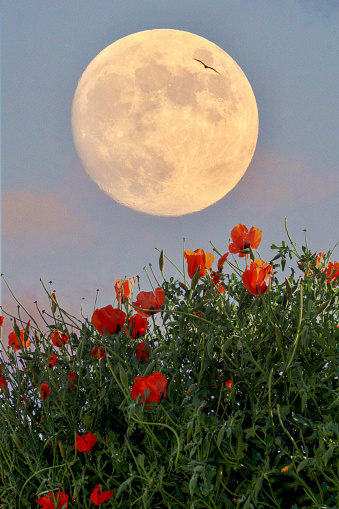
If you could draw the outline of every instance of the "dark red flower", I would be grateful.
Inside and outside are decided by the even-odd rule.
[[[232,387],[232,382],[233,381],[229,380],[224,384],[227,386],[231,389]]]
[[[86,435],[82,436],[78,435],[76,435],[76,446],[78,451],[83,452],[91,452],[92,447],[94,446],[97,441],[97,436],[92,434],[90,430]]]
[[[37,503],[41,506],[42,506],[42,509],[53,509],[57,508],[59,509],[63,508],[65,504],[67,504],[66,505],[65,509],[68,509],[68,505],[69,495],[63,492],[59,492],[54,494],[55,500],[57,500],[57,507],[53,502],[53,498],[51,492],[50,493],[49,491],[47,496],[45,495],[36,500]]]
[[[93,349],[91,351],[92,356],[96,358],[96,359],[100,359],[104,358],[106,354],[105,355],[104,348],[101,346],[100,346],[94,345]]]
[[[107,501],[113,496],[114,492],[112,491],[106,491],[102,492],[101,489],[102,485],[96,485],[90,497],[91,501],[96,505],[100,505],[105,502]]]
[[[21,349],[21,344],[26,347],[26,348],[30,346],[30,341],[28,337],[25,344],[24,343],[24,338],[25,330],[20,330],[20,339],[21,343],[19,346],[19,342],[14,330],[11,332],[8,337],[9,341],[8,346],[8,348],[10,348],[12,344],[15,350],[16,351],[20,349]]]
[[[119,301],[119,295],[120,297],[120,302],[123,302],[123,298],[128,299],[129,299],[132,293],[133,288],[136,282],[136,278],[129,278],[125,280],[116,279],[115,289],[117,298]]]
[[[152,292],[140,292],[137,296],[137,300],[131,304],[140,309],[136,309],[137,313],[141,316],[146,318],[160,311],[161,307],[164,303],[166,299],[164,292],[161,288],[156,288],[154,293]]]
[[[55,367],[57,363],[57,357],[55,353],[54,352],[50,358],[49,357],[48,363],[49,367],[53,369],[53,367]]]
[[[91,321],[97,331],[103,336],[105,335],[103,331],[105,327],[106,334],[109,335],[118,334],[123,327],[126,320],[126,313],[121,310],[117,308],[113,309],[112,305],[108,305],[108,306],[95,310],[92,316]]]
[[[69,375],[69,377],[68,384],[71,388],[66,391],[69,393],[76,389],[75,385],[73,385],[73,383],[76,377],[76,375],[74,371],[72,371]]]
[[[246,255],[238,252],[250,247],[253,249],[257,249],[261,241],[262,237],[262,230],[255,227],[251,227],[249,233],[247,227],[242,224],[238,224],[237,226],[232,229],[231,235],[233,243],[229,244],[229,251],[234,254],[238,253],[240,258]]]
[[[0,325],[2,328],[4,321],[4,316],[0,316]]]
[[[2,391],[5,395],[7,397],[9,397],[9,393],[7,388],[8,384],[4,377],[1,376],[2,365],[0,363],[0,387]]]
[[[147,398],[146,403],[157,402],[158,405],[166,395],[167,378],[159,372],[157,372],[145,377],[141,376],[137,377],[134,377],[134,384],[131,391],[131,396],[135,401],[140,393],[144,396],[140,400],[143,401],[145,396],[145,389],[147,388],[150,392]],[[145,406],[147,408],[153,408]]]
[[[273,267],[266,262],[259,259],[254,259],[256,260],[250,262],[250,267],[246,267],[245,271],[242,276],[242,279],[245,287],[251,294],[256,295],[268,292],[268,284],[264,281],[268,278],[272,276],[273,272]]]
[[[23,401],[26,403],[27,403],[27,400],[25,396],[22,396]]]
[[[62,348],[62,345],[65,345],[68,340],[68,336],[67,334],[63,334],[56,330],[55,329],[51,335],[51,337],[52,343],[56,346],[60,348]]]
[[[147,358],[149,358],[149,354],[146,348],[145,342],[141,342],[138,346],[137,349],[136,356],[139,361],[142,357],[142,364],[146,364],[147,362]]]
[[[42,401],[46,400],[46,399],[50,394],[51,390],[48,385],[47,382],[43,382],[40,389],[40,396]]]
[[[203,277],[206,273],[211,267],[214,260],[214,255],[208,252],[205,253],[203,249],[198,249],[194,251],[185,250],[184,255],[188,265],[188,276],[192,279],[199,265],[201,267],[200,270],[199,277]]]
[[[134,314],[129,318],[128,323],[128,327],[126,331],[126,332],[129,338],[130,336],[130,329],[131,331],[131,336],[133,339],[137,339],[145,334],[148,326],[148,322],[146,317],[143,317],[139,314]]]

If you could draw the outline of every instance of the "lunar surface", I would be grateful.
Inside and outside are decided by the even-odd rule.
[[[256,145],[258,133],[258,111],[253,91],[243,71],[227,53],[213,43],[199,36],[184,31],[160,29],[140,32],[120,39],[106,48],[88,65],[77,86],[72,107],[72,127],[75,146],[85,170],[104,192],[119,203],[148,214],[163,216],[178,216],[202,210],[220,200],[237,184],[250,164]]]

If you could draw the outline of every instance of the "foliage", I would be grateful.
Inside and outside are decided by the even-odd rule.
[[[68,508],[90,508],[98,504],[98,488],[115,493],[102,496],[102,507],[169,509],[335,508],[339,506],[339,360],[338,263],[329,262],[330,252],[322,256],[303,247],[300,255],[295,245],[272,246],[274,257],[259,282],[246,289],[242,276],[252,260],[256,278],[263,266],[248,241],[233,255],[233,263],[224,256],[233,273],[196,268],[190,282],[182,272],[182,280],[164,279],[165,255],[161,252],[159,262],[163,283],[156,282],[165,294],[164,306],[159,299],[160,292],[153,294],[157,307],[146,306],[148,297],[144,291],[135,306],[126,296],[117,296],[117,309],[124,306],[127,319],[123,328],[114,334],[99,333],[89,318],[78,321],[60,307],[54,294],[46,290],[51,307],[47,332],[43,332],[35,321],[22,322],[23,334],[14,321],[14,331],[20,347],[16,350],[2,342],[9,361],[2,360],[0,383],[1,418],[0,423],[0,507],[4,509],[37,508],[37,499],[60,491],[69,495]],[[130,318],[141,305],[149,319],[147,332],[133,333]],[[297,260],[296,268],[281,284],[276,277],[277,269],[285,270],[286,258]],[[162,393],[147,377],[160,372],[168,381]],[[143,393],[136,395],[139,381],[143,381]],[[143,353],[137,350],[142,335]],[[23,346],[29,336],[31,346]],[[58,362],[50,362],[54,353]],[[263,277],[270,281],[263,286]]]

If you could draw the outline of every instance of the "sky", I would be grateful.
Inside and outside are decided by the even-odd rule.
[[[264,261],[273,258],[272,243],[288,242],[284,224],[286,216],[290,234],[299,249],[304,242],[306,228],[308,244],[312,251],[329,251],[339,239],[338,177],[339,145],[338,57],[339,51],[339,2],[334,0],[216,0],[209,2],[202,0],[113,0],[59,0],[55,2],[32,0],[28,2],[2,2],[2,81],[1,270],[18,300],[35,316],[35,300],[41,309],[48,309],[48,300],[40,282],[40,277],[48,289],[55,290],[60,305],[80,318],[81,305],[85,315],[91,317],[98,288],[97,308],[113,304],[115,279],[139,275],[141,290],[151,290],[145,270],[151,263],[158,276],[158,249],[181,268],[183,264],[183,238],[186,249],[212,251],[211,240],[222,254],[227,251],[232,228],[239,223],[263,229],[259,252]],[[226,51],[242,69],[251,85],[257,102],[259,117],[259,135],[255,153],[248,169],[236,187],[217,203],[199,212],[179,217],[150,216],[118,204],[102,191],[83,169],[73,143],[71,124],[71,107],[78,81],[87,66],[99,52],[122,37],[141,31],[159,28],[182,30],[204,37]],[[16,303],[2,280],[1,303],[6,311],[16,315]],[[166,277],[180,277],[167,261],[164,270]],[[5,339],[13,327],[6,316],[3,333]],[[339,246],[333,255],[332,261],[339,259]],[[296,268],[294,261],[287,264]]]

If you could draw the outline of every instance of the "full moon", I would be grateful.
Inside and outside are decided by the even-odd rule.
[[[258,110],[252,89],[244,73],[232,58],[218,46],[204,38],[188,32],[168,29],[159,29],[140,32],[125,37],[108,46],[95,57],[83,73],[75,92],[72,108],[72,127],[75,146],[85,170],[104,192],[116,201],[137,211],[158,216],[179,216],[199,211],[213,204],[225,196],[238,183],[250,164],[256,145],[258,133]]]

